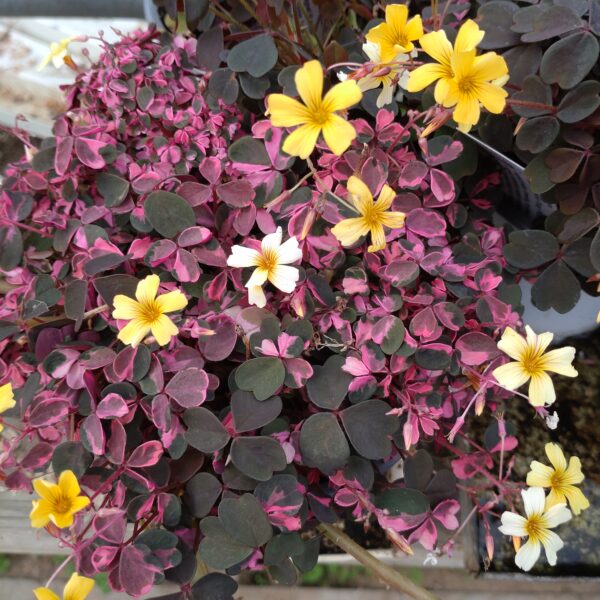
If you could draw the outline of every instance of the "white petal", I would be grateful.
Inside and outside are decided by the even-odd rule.
[[[501,339],[497,345],[500,350],[515,360],[520,360],[523,355],[527,352],[528,346],[526,340],[514,330],[508,326],[503,333]]]
[[[555,349],[545,354],[542,359],[543,363],[542,369],[554,372],[565,376],[576,377],[578,373],[572,365],[575,355],[575,347],[562,347],[564,348]]]
[[[545,501],[546,499],[544,489],[540,487],[531,487],[525,490],[522,490],[521,494],[523,499],[524,507],[526,515],[530,517],[533,515],[541,515],[544,513]]]
[[[377,99],[376,104],[379,109],[386,105],[391,103],[393,98],[393,93],[396,86],[390,85],[384,85]]]
[[[524,517],[512,512],[506,511],[501,515],[502,526],[498,528],[503,534],[508,535],[521,537],[525,537],[527,533],[525,525],[527,521]]]
[[[294,267],[282,265],[278,265],[272,272],[269,277],[269,281],[276,287],[282,291],[288,293],[293,292],[296,287],[296,283],[299,277],[299,270]]]
[[[572,514],[570,510],[566,507],[566,504],[557,504],[548,509],[544,516],[545,522],[548,528],[554,528],[563,523],[567,522],[572,518]]]
[[[531,540],[528,540],[525,544],[521,546],[515,557],[515,562],[518,567],[525,571],[529,571],[532,568],[539,557],[541,552],[541,546],[539,542]]]
[[[371,62],[377,63],[380,62],[381,55],[379,46],[377,43],[368,41],[362,45],[363,52],[367,55]]]
[[[381,82],[376,78],[368,75],[358,80],[357,84],[363,93],[370,90],[378,88]]]
[[[528,392],[529,400],[532,405],[537,407],[552,404],[556,399],[555,389],[551,377],[545,372],[534,375],[531,379]]]
[[[266,304],[266,297],[263,290],[261,286],[254,286],[249,288],[248,289],[248,299],[249,303],[257,306],[262,309]]]
[[[278,264],[290,264],[302,259],[302,251],[299,246],[297,238],[292,236],[278,248]]]
[[[227,264],[232,267],[237,268],[241,268],[255,266],[257,265],[260,258],[260,253],[256,250],[237,245],[235,245],[231,248],[232,254],[227,259]]]
[[[245,284],[248,288],[256,286],[262,286],[266,282],[268,273],[267,269],[260,268],[256,268],[249,279]]]
[[[545,551],[548,563],[552,566],[556,565],[557,559],[557,553],[564,545],[563,541],[560,538],[555,532],[548,531],[544,537],[542,541]]]
[[[547,332],[541,334],[537,334],[527,325],[525,326],[526,332],[527,342],[530,347],[534,347],[539,354],[543,353],[550,344],[553,338],[553,333]]]
[[[263,255],[269,252],[276,252],[279,248],[281,244],[282,236],[282,228],[278,226],[274,233],[268,234],[264,237],[261,243],[262,251]]]

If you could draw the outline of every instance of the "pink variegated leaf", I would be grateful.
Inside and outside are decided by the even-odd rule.
[[[495,341],[489,336],[481,332],[471,332],[460,337],[456,343],[456,349],[460,351],[461,361],[465,364],[471,366],[477,366],[496,357],[500,354]]]
[[[298,389],[304,387],[313,374],[313,368],[307,361],[301,358],[293,358],[289,359],[284,359],[284,362],[286,370],[285,384],[289,387]]]
[[[100,153],[100,150],[106,147],[108,143],[94,139],[82,137],[77,137],[75,140],[74,146],[77,157],[83,164],[93,169],[102,169],[106,164],[105,160]]]
[[[202,271],[196,258],[192,253],[180,248],[176,254],[173,270],[173,274],[176,279],[181,282],[193,282],[197,281],[202,273]]]
[[[74,142],[72,135],[67,137],[57,137],[56,142],[56,150],[54,167],[57,174],[63,176],[67,171],[71,161]]]
[[[148,441],[135,448],[127,460],[127,466],[130,468],[141,468],[155,465],[163,454],[163,447],[161,443],[157,441]]]
[[[440,522],[447,530],[454,530],[458,528],[459,522],[456,516],[460,509],[460,504],[457,500],[451,499],[443,501],[436,506],[432,513],[433,518]]]

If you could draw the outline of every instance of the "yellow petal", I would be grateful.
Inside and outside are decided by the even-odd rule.
[[[446,77],[440,77],[437,82],[434,91],[434,97],[436,102],[445,106],[451,106],[455,104],[457,100],[452,101],[448,100],[448,98],[450,91],[450,86],[452,81]]]
[[[504,58],[498,55],[494,52],[489,52],[474,58],[472,62],[472,75],[475,79],[483,81],[490,81],[498,79],[505,76],[508,72],[508,68]]]
[[[14,400],[14,396],[11,383],[8,383],[0,386],[0,414],[12,408],[16,405],[16,401]]]
[[[120,330],[117,337],[125,344],[130,345],[133,347],[137,347],[142,340],[147,336],[150,331],[150,325],[144,321],[137,319],[133,319],[124,328]]]
[[[547,443],[545,446],[545,452],[549,460],[556,470],[561,472],[566,471],[567,467],[567,462],[563,452],[559,445],[554,443]]]
[[[562,490],[568,501],[571,509],[574,514],[578,515],[584,510],[590,507],[590,503],[583,493],[580,489],[574,486],[564,486]]]
[[[485,34],[473,20],[469,19],[463,23],[460,28],[455,41],[454,50],[457,52],[465,52],[473,50],[482,40]]]
[[[367,212],[372,210],[373,202],[373,198],[369,189],[366,185],[360,178],[353,175],[348,180],[347,185],[347,189],[355,206],[361,215],[365,215]]]
[[[581,483],[584,479],[584,475],[581,469],[581,462],[579,458],[575,456],[570,458],[569,463],[564,475],[564,479],[565,483],[572,485]]]
[[[499,114],[504,110],[506,103],[507,92],[501,88],[491,83],[484,82],[477,86],[477,95],[479,100],[490,113]]]
[[[112,315],[114,319],[130,320],[139,316],[141,312],[141,306],[136,300],[121,294],[119,294],[114,297],[113,301],[114,309]]]
[[[552,468],[537,461],[532,461],[530,465],[530,470],[527,475],[526,482],[529,487],[551,487],[552,483],[552,477],[555,472]]]
[[[542,373],[533,375],[529,385],[529,401],[534,406],[542,406],[551,404],[555,401],[556,396],[552,380],[544,371]]]
[[[555,349],[545,354],[540,361],[540,367],[545,370],[554,372],[566,376],[575,377],[579,374],[572,365],[575,355],[575,348],[571,347],[565,347],[563,348]]]
[[[394,33],[399,34],[405,30],[408,17],[408,7],[403,4],[388,4],[385,9],[385,21],[392,29]]]
[[[452,46],[443,30],[436,31],[426,34],[420,38],[419,43],[426,53],[443,66],[449,68],[451,63],[452,53],[453,51]]]
[[[440,65],[435,63],[430,63],[419,67],[410,73],[406,89],[409,92],[417,92],[422,90],[435,81],[443,77],[447,77],[448,73],[447,69]]]
[[[546,510],[558,504],[566,504],[566,498],[562,491],[563,488],[560,489],[552,488],[546,498],[545,507]]]
[[[32,590],[37,600],[61,600],[58,596],[48,588],[40,588],[42,587]]]
[[[356,81],[352,80],[347,80],[333,86],[326,94],[323,100],[323,109],[328,112],[333,112],[348,109],[361,101],[362,93]]]
[[[66,470],[62,471],[59,477],[58,484],[61,491],[62,495],[72,499],[76,497],[80,494],[81,490],[79,484],[75,475],[72,470]]]
[[[385,234],[384,229],[382,225],[376,224],[371,227],[371,236],[372,244],[367,247],[368,252],[376,252],[384,249],[386,245]]]
[[[379,211],[384,211],[388,210],[391,206],[396,194],[392,188],[386,184],[384,184],[381,190],[377,200],[374,205],[374,208]]]
[[[64,600],[85,600],[94,586],[94,581],[93,579],[81,576],[74,572],[71,576],[64,589]]]
[[[169,317],[165,315],[162,315],[152,323],[151,328],[152,335],[156,338],[158,344],[163,346],[168,344],[173,336],[177,336],[179,332],[178,327],[173,323]]]
[[[339,156],[342,155],[356,137],[356,131],[353,125],[338,115],[332,114],[323,127],[323,136],[327,145],[333,153]]]
[[[322,100],[323,82],[323,69],[319,61],[315,60],[311,60],[304,64],[295,74],[295,83],[299,94],[306,106],[312,111],[316,111],[320,108]]]
[[[310,118],[310,114],[307,108],[298,101],[283,94],[272,94],[267,97],[267,113],[273,126],[284,127],[294,126],[306,123]]]
[[[154,274],[148,276],[143,280],[138,283],[136,291],[136,298],[141,303],[151,303],[156,297],[160,282],[159,276]]]
[[[30,513],[30,518],[32,528],[43,528],[49,523],[50,519],[49,515],[52,507],[47,501],[43,500],[39,500],[35,501],[32,501],[33,507]]]
[[[314,149],[320,132],[320,127],[310,124],[306,124],[299,127],[286,137],[282,147],[283,151],[292,156],[297,156],[303,159],[308,158]]]
[[[398,229],[404,226],[405,220],[405,213],[399,212],[387,212],[382,214],[380,218],[381,224],[392,229]]]
[[[360,217],[354,218],[345,219],[336,224],[331,230],[332,234],[338,239],[343,246],[351,246],[368,233],[370,229],[364,218]]]
[[[423,35],[423,29],[422,20],[420,15],[416,15],[409,20],[406,26],[406,35],[407,39],[412,40],[419,40]]]
[[[176,291],[169,292],[160,296],[156,299],[156,303],[160,311],[164,313],[172,312],[182,310],[187,306],[188,302],[186,296],[181,291],[175,290]]]
[[[515,390],[527,382],[530,376],[523,368],[520,363],[514,362],[510,362],[494,369],[493,375],[500,385],[510,390]]]
[[[36,493],[43,499],[51,501],[57,501],[60,497],[60,489],[57,485],[40,478],[38,478],[33,480],[33,486]]]
[[[513,329],[511,327],[507,327],[504,331],[500,340],[497,345],[499,349],[513,359],[518,361],[526,354],[528,349],[526,340]]]
[[[90,499],[86,496],[78,496],[72,500],[71,508],[71,512],[74,514],[82,510],[87,507],[90,503]]]
[[[74,520],[73,512],[61,513],[52,512],[49,516],[50,516],[50,521],[56,525],[57,527],[62,529],[72,527]]]

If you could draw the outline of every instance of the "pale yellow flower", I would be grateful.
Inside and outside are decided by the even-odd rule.
[[[93,579],[81,576],[76,573],[73,573],[64,588],[62,600],[85,600],[88,596],[94,586],[94,581]],[[57,594],[45,587],[41,587],[33,590],[37,600],[61,600]]]
[[[263,308],[266,304],[266,297],[262,287],[267,280],[283,292],[289,293],[293,292],[299,277],[299,269],[288,265],[302,259],[302,252],[295,237],[290,237],[286,242],[282,243],[282,230],[279,226],[276,231],[265,236],[262,241],[260,250],[237,245],[232,246],[232,253],[227,260],[227,264],[232,267],[239,268],[254,267],[254,271],[245,285],[248,290],[248,302]]]
[[[515,390],[530,380],[528,397],[530,402],[533,406],[542,406],[553,403],[556,398],[554,387],[551,379],[547,372],[552,372],[575,378],[578,374],[571,364],[575,355],[575,347],[565,347],[545,352],[553,338],[553,334],[548,332],[536,335],[530,327],[526,326],[526,339],[511,328],[507,326],[497,347],[514,360],[495,369],[493,375],[500,385],[510,390]]]
[[[87,497],[80,495],[81,490],[75,474],[70,469],[61,473],[57,485],[40,479],[33,480],[33,487],[41,499],[32,501],[33,508],[30,514],[31,525],[35,528],[43,528],[51,522],[60,528],[70,527],[73,523],[75,514],[89,505],[91,500]]]
[[[423,35],[423,29],[421,17],[417,15],[408,20],[408,6],[401,4],[388,4],[385,10],[385,21],[368,31],[366,35],[367,41],[379,45],[381,49],[381,61],[390,63],[399,53],[410,53],[414,47],[413,42],[420,39]]]
[[[528,486],[535,486],[551,489],[545,503],[548,508],[557,504],[568,503],[576,516],[591,505],[580,489],[576,485],[581,483],[584,479],[579,458],[575,456],[571,457],[568,464],[561,447],[554,443],[547,443],[544,448],[552,467],[546,465],[537,461],[532,461],[526,482]]]
[[[13,392],[11,383],[8,383],[0,386],[0,414],[12,408],[16,405]],[[4,428],[3,423],[0,423],[0,433]]]
[[[330,230],[343,246],[350,246],[357,242],[360,238],[370,233],[372,242],[368,249],[369,253],[384,249],[386,244],[384,227],[399,228],[404,225],[405,213],[389,211],[396,194],[387,184],[383,186],[376,202],[368,188],[357,176],[351,176],[348,181],[347,186],[349,197],[360,216],[344,219],[337,224]]]
[[[116,319],[130,321],[124,328],[119,331],[118,338],[125,343],[135,347],[151,332],[160,346],[168,344],[172,337],[178,335],[178,328],[166,314],[184,309],[187,305],[187,300],[184,294],[177,290],[156,297],[161,279],[156,275],[150,275],[138,283],[135,295],[136,299],[120,294],[115,296],[113,301],[114,309],[112,316]]]
[[[320,133],[322,133],[326,144],[334,154],[341,155],[356,137],[356,131],[352,125],[337,113],[351,107],[361,100],[363,94],[355,81],[349,80],[336,84],[323,97],[323,70],[319,61],[313,60],[304,64],[295,74],[295,83],[302,102],[283,94],[270,94],[267,98],[267,111],[272,125],[278,127],[287,127],[300,126],[285,138],[282,148],[287,154],[305,159],[309,157],[315,147]]]
[[[55,68],[59,68],[65,63],[65,58],[69,57],[68,50],[69,44],[76,39],[75,35],[70,37],[64,38],[58,42],[51,43],[49,53],[44,58],[38,66],[38,70],[43,70],[51,61]]]
[[[551,530],[561,524],[570,520],[572,516],[570,511],[565,504],[557,504],[551,507],[546,506],[544,489],[540,487],[532,487],[521,492],[526,516],[507,511],[503,513],[501,518],[502,526],[498,528],[503,534],[515,537],[528,537],[527,542],[521,546],[516,555],[515,560],[516,565],[525,571],[529,571],[538,559],[541,553],[541,548],[543,545],[548,562],[551,566],[555,565],[557,560],[557,553],[564,545],[559,536]]]

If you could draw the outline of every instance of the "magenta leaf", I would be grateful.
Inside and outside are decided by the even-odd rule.
[[[150,441],[142,444],[133,450],[133,451],[127,460],[127,466],[131,468],[141,468],[155,465],[163,454],[163,447],[161,443],[157,441]]]
[[[462,361],[469,366],[475,366],[480,365],[499,355],[499,351],[495,342],[487,335],[481,332],[471,332],[462,336],[456,343],[456,349],[460,351]]]
[[[197,407],[204,403],[209,381],[206,372],[202,369],[192,367],[183,370],[177,373],[166,386],[165,392],[177,402],[181,406],[185,408]]]

